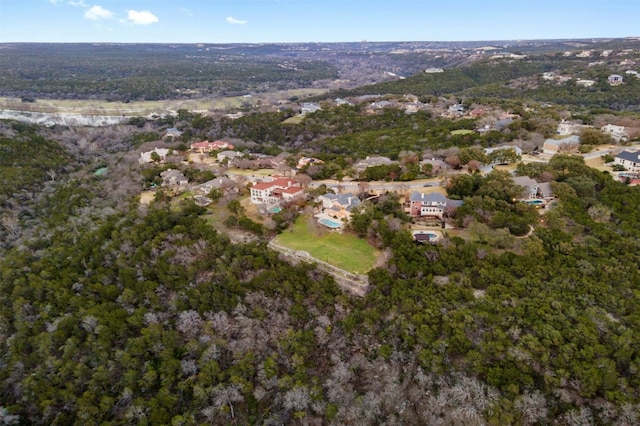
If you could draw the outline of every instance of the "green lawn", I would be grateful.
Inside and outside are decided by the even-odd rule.
[[[464,129],[458,129],[460,130],[455,130],[451,131],[451,134],[454,135],[464,135],[476,133],[472,130]]]
[[[314,226],[315,219],[303,214],[292,227],[286,230],[276,238],[275,243],[292,249],[306,251],[313,257],[331,264],[352,273],[363,274],[373,268],[380,253],[364,240],[348,234],[325,231]]]

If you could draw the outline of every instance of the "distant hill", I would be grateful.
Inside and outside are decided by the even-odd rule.
[[[482,76],[482,69],[468,68],[464,76],[455,76],[443,83],[442,76],[418,77],[399,83],[393,81],[418,74],[428,68],[456,69],[497,54],[544,55],[561,58],[563,52],[580,50],[619,51],[629,48],[638,52],[638,40],[614,39],[610,40],[540,40],[518,41],[307,43],[281,44],[28,44],[6,43],[0,45],[0,96],[21,98],[27,102],[37,98],[64,99],[96,99],[114,101],[185,99],[239,95],[311,87],[323,87],[333,89],[351,89],[373,83],[388,82],[380,88],[394,93],[409,84],[419,85],[423,93],[455,92],[482,84],[491,83],[500,78],[517,78],[527,73],[516,65],[508,66],[506,75]],[[537,64],[529,70],[535,72],[553,65]],[[431,85],[438,85],[438,90],[430,89]]]

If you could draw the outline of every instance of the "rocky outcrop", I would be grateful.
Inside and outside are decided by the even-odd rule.
[[[85,126],[96,127],[107,126],[124,123],[128,121],[131,117],[124,116],[85,115],[64,113],[46,113],[26,111],[10,110],[0,110],[0,119],[7,119],[34,124],[49,126],[59,125],[72,126]]]

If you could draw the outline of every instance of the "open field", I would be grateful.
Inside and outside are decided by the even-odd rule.
[[[299,217],[294,226],[276,237],[275,242],[280,245],[296,250],[307,251],[311,256],[352,273],[363,274],[373,268],[380,253],[367,243],[365,239],[360,239],[352,235],[330,232],[320,228],[316,228],[315,222],[310,216],[304,215]]]
[[[466,135],[475,133],[475,131],[466,129],[458,129],[460,130],[455,130],[451,131],[451,134],[454,135]]]
[[[296,97],[314,96],[326,92],[326,89],[308,88],[262,93],[246,97],[242,96],[185,100],[135,101],[126,103],[122,102],[112,102],[104,100],[93,100],[85,99],[73,100],[51,99],[39,99],[33,103],[23,102],[19,99],[15,98],[0,97],[0,109],[49,113],[60,113],[90,115],[143,116],[154,114],[174,113],[179,109],[202,112],[226,111],[241,108],[247,104],[255,105],[259,103],[263,104]]]

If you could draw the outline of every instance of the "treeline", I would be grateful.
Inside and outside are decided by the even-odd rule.
[[[309,265],[289,265],[262,243],[233,244],[201,217],[205,210],[189,202],[158,202],[145,209],[132,195],[142,186],[135,157],[122,159],[115,152],[104,179],[82,171],[62,171],[35,203],[34,210],[43,220],[26,222],[34,232],[5,251],[0,260],[0,417],[6,423],[39,424],[378,424],[382,423],[431,424],[637,424],[640,414],[640,318],[638,312],[640,281],[640,192],[584,165],[580,158],[560,156],[553,163],[520,169],[520,173],[545,176],[553,180],[558,205],[542,217],[535,216],[532,235],[518,239],[505,230],[518,212],[489,209],[490,201],[510,198],[512,188],[498,175],[461,184],[457,195],[473,202],[462,213],[470,218],[468,235],[446,230],[439,245],[417,245],[403,226],[408,219],[397,197],[385,195],[357,211],[350,230],[390,254],[387,265],[369,272],[370,294],[358,300],[340,292],[333,280]],[[212,209],[235,209],[241,227],[238,203],[232,202]],[[500,227],[499,213],[511,213]],[[526,209],[519,215],[531,219],[533,211]],[[133,190],[119,193],[128,180]]]
[[[12,44],[3,50],[2,74],[0,78],[0,95],[20,98],[95,99],[118,101],[176,99],[210,96],[237,96],[252,92],[263,92],[268,85],[269,90],[281,90],[311,86],[313,81],[338,77],[336,69],[324,61],[288,59],[286,68],[281,66],[283,58],[246,56],[218,49],[205,50],[192,46],[144,45],[45,44]]]

